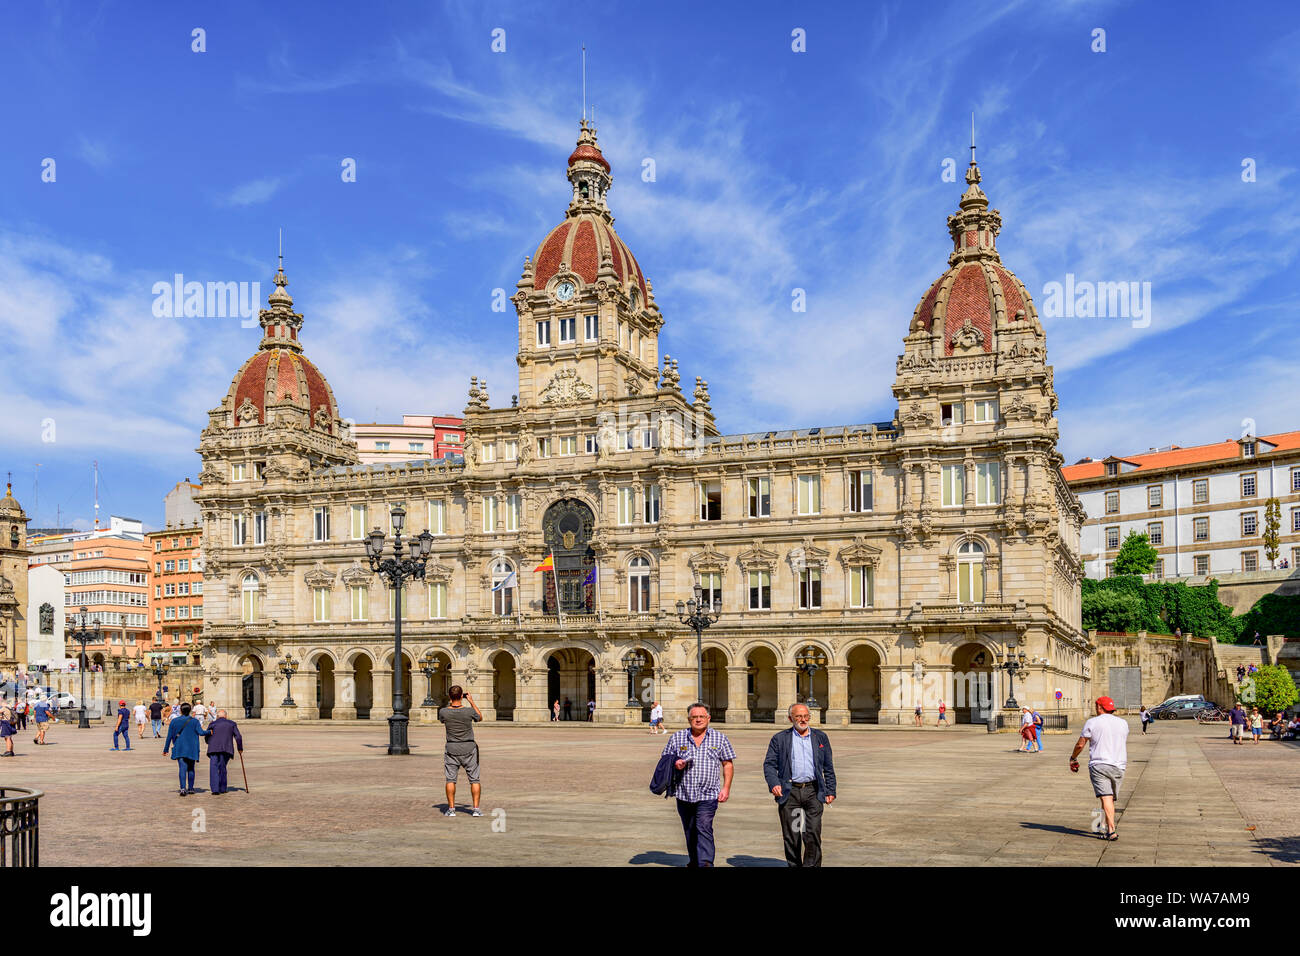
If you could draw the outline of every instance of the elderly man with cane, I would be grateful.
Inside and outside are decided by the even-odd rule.
[[[210,761],[210,794],[219,794],[228,792],[227,779],[227,764],[233,758],[236,746],[242,758],[243,742],[237,723],[227,718],[227,712],[220,708],[208,729],[207,753]]]

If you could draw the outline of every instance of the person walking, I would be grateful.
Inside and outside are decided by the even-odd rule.
[[[923,726],[923,707],[918,703],[914,709],[914,726],[919,727]]]
[[[650,714],[650,728],[649,733],[655,735],[666,732],[663,728],[663,708],[658,701],[653,701]]]
[[[938,703],[938,718],[936,726],[943,726],[946,728],[948,724],[946,716],[946,703],[941,699]]]
[[[241,733],[235,721],[228,719],[225,709],[218,710],[208,730],[207,749],[210,772],[210,794],[220,794],[228,792],[227,769],[228,762],[233,759],[236,747],[241,755],[244,749]]]
[[[17,730],[26,730],[29,707],[29,703],[24,696],[18,696],[14,709]]]
[[[7,697],[0,697],[0,739],[3,739],[5,746],[3,756],[8,757],[14,756],[14,744],[13,739],[16,733],[16,729],[14,725],[15,717],[14,713],[8,702]]]
[[[589,699],[587,707],[587,722],[594,722],[594,715],[596,708],[596,703],[594,699]]]
[[[1141,725],[1141,731],[1143,735],[1146,735],[1151,718],[1147,708],[1143,705],[1140,710],[1139,717]]]
[[[551,721],[554,722],[558,722],[560,718],[560,702],[558,698],[553,702]]]
[[[689,727],[672,734],[660,757],[674,755],[674,767],[682,773],[681,778],[669,786],[668,793],[676,798],[676,807],[683,826],[690,867],[710,867],[714,866],[715,848],[713,824],[718,805],[728,800],[734,771],[735,752],[729,740],[724,734],[709,727],[710,710],[703,702],[696,702],[688,708]]]
[[[147,710],[143,698],[133,709],[133,715],[138,731],[138,739],[143,739],[145,728],[147,721]]]
[[[1263,719],[1257,707],[1253,707],[1250,716],[1250,725],[1254,743],[1258,744],[1261,739],[1263,728]]]
[[[124,749],[130,751],[131,747],[129,733],[129,725],[131,717],[131,711],[127,708],[125,700],[120,700],[114,727],[113,742],[113,751],[120,750],[118,738],[119,734],[126,745]]]
[[[1032,713],[1028,707],[1022,707],[1020,734],[1022,741],[1022,746],[1018,748],[1018,752],[1022,752],[1033,753],[1031,746],[1035,739]]]
[[[170,749],[172,753],[172,759],[176,761],[179,779],[179,793],[183,796],[198,792],[194,787],[195,765],[199,757],[199,738],[209,736],[212,731],[205,731],[198,720],[191,716],[191,706],[183,703],[180,707],[180,716],[172,720],[163,749],[163,755],[167,756]]]
[[[763,767],[765,780],[777,803],[787,865],[791,867],[818,867],[822,866],[821,827],[823,810],[836,799],[836,784],[831,747],[827,734],[810,726],[811,714],[806,704],[796,702],[788,710],[788,718],[793,726],[791,730],[778,732],[770,739]]]
[[[566,722],[572,720],[572,702],[570,698],[566,696],[564,699],[563,710],[563,718]]]
[[[473,723],[482,720],[483,715],[470,695],[464,692],[460,685],[452,685],[448,690],[449,703],[438,710],[438,717],[446,729],[444,760],[447,806],[443,816],[452,817],[456,815],[455,794],[460,768],[464,767],[470,786],[472,799],[471,816],[479,818],[483,815],[479,805],[481,794],[479,751],[474,737]]]
[[[1041,753],[1044,749],[1043,745],[1044,719],[1040,713],[1035,709],[1031,709],[1037,752]]]
[[[161,716],[164,724],[164,728],[169,729],[171,720],[173,715],[173,709],[169,701],[164,698],[162,704]]]
[[[191,715],[200,722],[200,724],[206,730],[208,714],[207,709],[202,702],[195,700],[191,706]]]
[[[1239,700],[1229,712],[1230,738],[1235,745],[1240,745],[1248,717]]]
[[[42,745],[46,743],[45,737],[50,721],[50,703],[43,698],[37,700],[32,709],[33,720],[36,726],[37,736],[33,739],[35,744]]]
[[[1127,760],[1126,743],[1129,730],[1127,722],[1114,714],[1115,703],[1109,696],[1102,696],[1095,700],[1095,716],[1085,722],[1070,758],[1069,766],[1072,772],[1078,772],[1077,758],[1086,743],[1089,748],[1088,771],[1095,795],[1100,800],[1106,829],[1103,838],[1110,841],[1118,840],[1115,818],[1115,804],[1126,767]]]
[[[148,709],[152,732],[154,738],[159,738],[161,734],[164,706],[163,702],[156,697],[149,705]]]

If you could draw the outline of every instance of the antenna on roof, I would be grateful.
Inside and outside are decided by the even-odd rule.
[[[279,238],[278,251],[279,267],[280,271],[283,271],[283,232],[282,227],[279,230]]]
[[[586,86],[585,43],[581,48],[582,76],[582,90],[583,112],[583,120],[585,121],[587,117]]]
[[[971,118],[971,160],[972,166],[975,162],[975,152],[976,148],[975,141],[975,115],[972,111]]]

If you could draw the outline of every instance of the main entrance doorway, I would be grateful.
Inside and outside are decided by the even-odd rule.
[[[594,515],[586,504],[576,499],[562,499],[549,506],[543,517],[544,539],[548,552],[554,555],[555,574],[544,573],[544,614],[556,614],[557,600],[565,613],[594,613],[596,596],[595,576],[591,573],[595,566],[595,554],[589,543],[594,529]]]

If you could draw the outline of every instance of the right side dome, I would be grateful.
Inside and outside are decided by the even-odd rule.
[[[1032,299],[1019,279],[1003,264],[994,242],[1002,226],[999,211],[989,209],[988,198],[979,186],[982,176],[973,158],[964,177],[969,186],[960,200],[958,211],[948,217],[947,225],[955,246],[948,260],[950,268],[931,285],[915,310],[909,328],[909,338],[918,331],[931,335],[934,357],[997,351],[994,340],[999,329],[1033,330],[1041,336],[1042,328]]]

